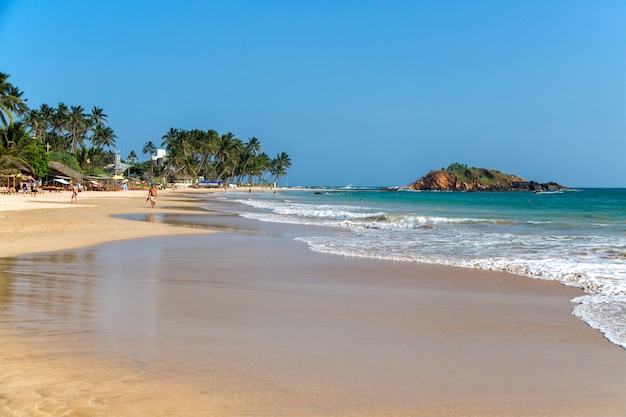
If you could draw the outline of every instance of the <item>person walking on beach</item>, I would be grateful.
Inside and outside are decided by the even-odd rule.
[[[71,201],[71,205],[76,199],[76,203],[79,204],[78,195],[78,189],[75,183],[73,181],[71,185],[72,194]]]
[[[151,184],[151,188],[149,190],[148,197],[146,201],[150,200],[151,204],[151,207],[154,208],[156,202],[157,194],[157,190],[154,184]]]

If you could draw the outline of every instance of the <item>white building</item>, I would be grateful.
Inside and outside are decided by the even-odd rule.
[[[167,157],[166,150],[164,149],[157,149],[156,151],[156,155],[151,156],[151,159],[156,162],[157,167],[158,166],[162,166],[165,158]]]

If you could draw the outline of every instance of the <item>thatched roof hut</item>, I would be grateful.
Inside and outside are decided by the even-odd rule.
[[[1,155],[0,158],[0,174],[5,176],[18,174],[22,173],[31,174],[32,172],[32,168],[22,160],[5,155]]]
[[[15,188],[19,181],[28,179],[32,180],[31,172],[32,168],[23,163],[20,159],[12,158],[6,155],[2,155],[0,158],[0,186],[10,188]]]
[[[83,181],[86,177],[82,174],[71,168],[59,162],[53,161],[49,161],[48,165],[50,169],[49,176],[64,177],[77,181]]]
[[[0,186],[3,187],[11,188],[15,189],[19,181],[30,178],[20,173],[14,174],[0,173]]]

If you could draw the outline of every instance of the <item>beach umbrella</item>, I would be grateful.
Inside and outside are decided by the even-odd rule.
[[[1,175],[7,177],[7,187],[11,186],[10,183],[11,179],[12,181],[12,187],[15,188],[17,181],[17,179],[24,179],[26,178],[23,174],[19,173],[13,173],[7,174],[5,173]]]

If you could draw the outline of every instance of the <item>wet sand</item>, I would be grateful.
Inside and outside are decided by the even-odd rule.
[[[164,195],[155,214],[132,199],[100,204],[91,211],[95,229],[105,226],[124,240],[84,247],[74,242],[61,251],[0,257],[0,416],[483,416],[622,416],[626,411],[626,352],[571,315],[571,299],[581,292],[561,285],[503,274],[437,266],[346,258],[313,253],[292,238],[309,229],[259,223],[214,213],[202,214],[193,210],[194,199],[174,194]],[[15,222],[25,215],[32,220],[51,213],[39,210],[6,215]],[[79,213],[73,208],[52,213],[57,222],[69,221]],[[116,212],[138,219],[107,218]],[[42,240],[53,241],[51,233],[38,231]],[[90,224],[74,226],[87,236]],[[205,227],[185,228],[203,222]],[[135,239],[144,232],[152,237]],[[215,228],[221,233],[204,233]]]
[[[150,204],[146,201],[147,191],[106,192],[81,192],[79,196],[80,204],[71,204],[71,192],[67,191],[56,193],[44,192],[35,197],[18,195],[0,196],[0,257],[13,256],[28,253],[65,249],[116,240],[132,239],[141,237],[179,234],[183,231],[161,224],[125,221],[110,217],[115,213],[131,213],[143,215],[147,220],[157,212],[177,212],[194,204],[195,199],[185,198],[181,192],[167,190],[159,194],[156,210],[150,209]],[[183,233],[198,233],[198,230],[188,229]],[[209,232],[203,229],[202,233]]]

